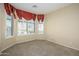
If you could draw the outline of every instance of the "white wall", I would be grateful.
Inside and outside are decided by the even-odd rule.
[[[75,49],[79,50],[79,4],[72,4],[70,5],[65,7],[55,11],[56,12],[53,12],[47,15],[46,24],[46,32],[48,40],[47,38],[47,40],[54,42],[58,44],[62,45]]]

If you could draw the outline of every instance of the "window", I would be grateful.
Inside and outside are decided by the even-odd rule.
[[[42,22],[38,23],[38,32],[39,34],[43,34],[44,32],[44,24],[45,23]]]
[[[28,34],[33,34],[35,31],[35,25],[34,21],[28,21]]]
[[[18,35],[26,35],[27,33],[27,25],[26,27],[27,23],[28,22],[21,20],[19,20],[18,23]]]
[[[18,24],[17,28],[18,26],[17,34],[20,35],[28,35],[36,33],[35,32],[35,22],[32,20],[27,20],[29,21],[25,20],[18,20],[17,26]],[[37,26],[38,32],[38,34],[43,34],[44,32],[44,22],[38,22],[38,28]]]
[[[8,15],[7,14],[6,25],[6,34],[5,32],[6,36],[6,37],[10,37],[13,36],[13,17]]]
[[[17,29],[18,35],[22,35],[33,34],[35,31],[35,25],[34,21],[29,21],[23,20],[19,20],[18,23],[18,31]]]

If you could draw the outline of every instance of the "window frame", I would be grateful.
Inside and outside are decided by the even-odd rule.
[[[24,22],[26,23],[26,33],[27,33],[27,23],[26,20],[18,20],[17,23],[17,36],[23,36],[28,34],[24,34],[20,35],[22,34],[18,34],[18,23],[19,21]]]
[[[23,20],[18,20],[17,23],[17,36],[19,36],[31,35],[35,33],[35,21],[32,22],[28,20],[23,19],[25,20],[21,19]],[[26,22],[26,30],[27,34],[23,35],[24,34],[20,35],[21,34],[18,35],[18,21],[22,21]],[[34,24],[34,30],[33,28],[34,32],[33,33],[29,33],[29,29],[28,25],[29,23],[32,24],[30,23]]]
[[[31,35],[35,33],[35,25],[35,21],[31,22],[27,21],[27,25],[28,29],[27,27],[28,35]],[[29,33],[29,30],[28,27],[29,29],[28,25],[29,23],[34,25],[34,30],[33,28],[34,31],[31,33]]]
[[[9,15],[7,15],[5,20],[5,37],[6,39],[12,38],[14,36],[14,21],[13,21],[13,16],[12,15],[11,16]],[[7,23],[6,24],[7,20],[11,20],[11,35],[8,35],[7,29],[9,26],[7,26]],[[9,17],[11,17],[9,18]],[[11,19],[10,19],[11,18]]]
[[[38,22],[38,34],[44,34],[45,30],[44,29],[44,22]],[[39,24],[43,24],[43,31],[39,31]]]

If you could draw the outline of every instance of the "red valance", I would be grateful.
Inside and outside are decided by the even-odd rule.
[[[15,14],[16,8],[15,8],[11,5],[10,4],[11,12],[13,15],[16,20],[16,15]]]
[[[8,3],[4,3],[4,7],[6,11],[7,14],[10,15],[11,15],[9,8],[10,5]]]
[[[34,22],[36,18],[36,14],[34,14],[24,11],[17,9],[16,8],[16,13],[19,19],[22,19],[22,17],[27,20],[32,20],[33,18]]]
[[[23,18],[27,20],[34,20],[35,22],[36,18],[36,15],[38,20],[38,21],[42,21],[43,23],[44,19],[44,15],[38,15],[28,12],[18,9],[14,8],[11,4],[7,3],[4,3],[4,7],[6,11],[7,14],[11,16],[12,13],[15,19],[16,17],[16,16],[17,15],[19,19],[22,19]],[[16,11],[16,15],[15,14],[15,10]]]
[[[42,21],[43,23],[44,19],[44,15],[37,15],[37,18],[39,22]]]
[[[4,7],[6,11],[7,14],[11,16],[12,13],[15,19],[16,18],[15,13],[15,8],[11,5],[7,3],[4,3]]]
[[[36,14],[33,14],[34,15],[32,15],[34,22],[36,18]]]
[[[16,9],[16,14],[20,20],[21,18],[22,20],[22,11],[18,9]]]
[[[36,17],[33,17],[35,16],[31,13],[25,11],[24,10],[22,14],[23,18],[25,18],[27,20],[33,20],[34,19],[35,21]]]

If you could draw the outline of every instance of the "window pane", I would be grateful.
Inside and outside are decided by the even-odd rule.
[[[35,31],[34,27],[35,27],[34,23],[28,22],[28,34],[33,34],[35,32],[34,29]]]
[[[18,35],[26,35],[27,33],[27,25],[26,27],[27,23],[24,21],[18,21]]]
[[[6,36],[8,36],[8,37],[13,35],[13,21],[12,16],[7,15],[6,24]]]
[[[43,23],[39,23],[38,26],[38,30],[39,34],[43,34],[44,32],[44,24]]]

